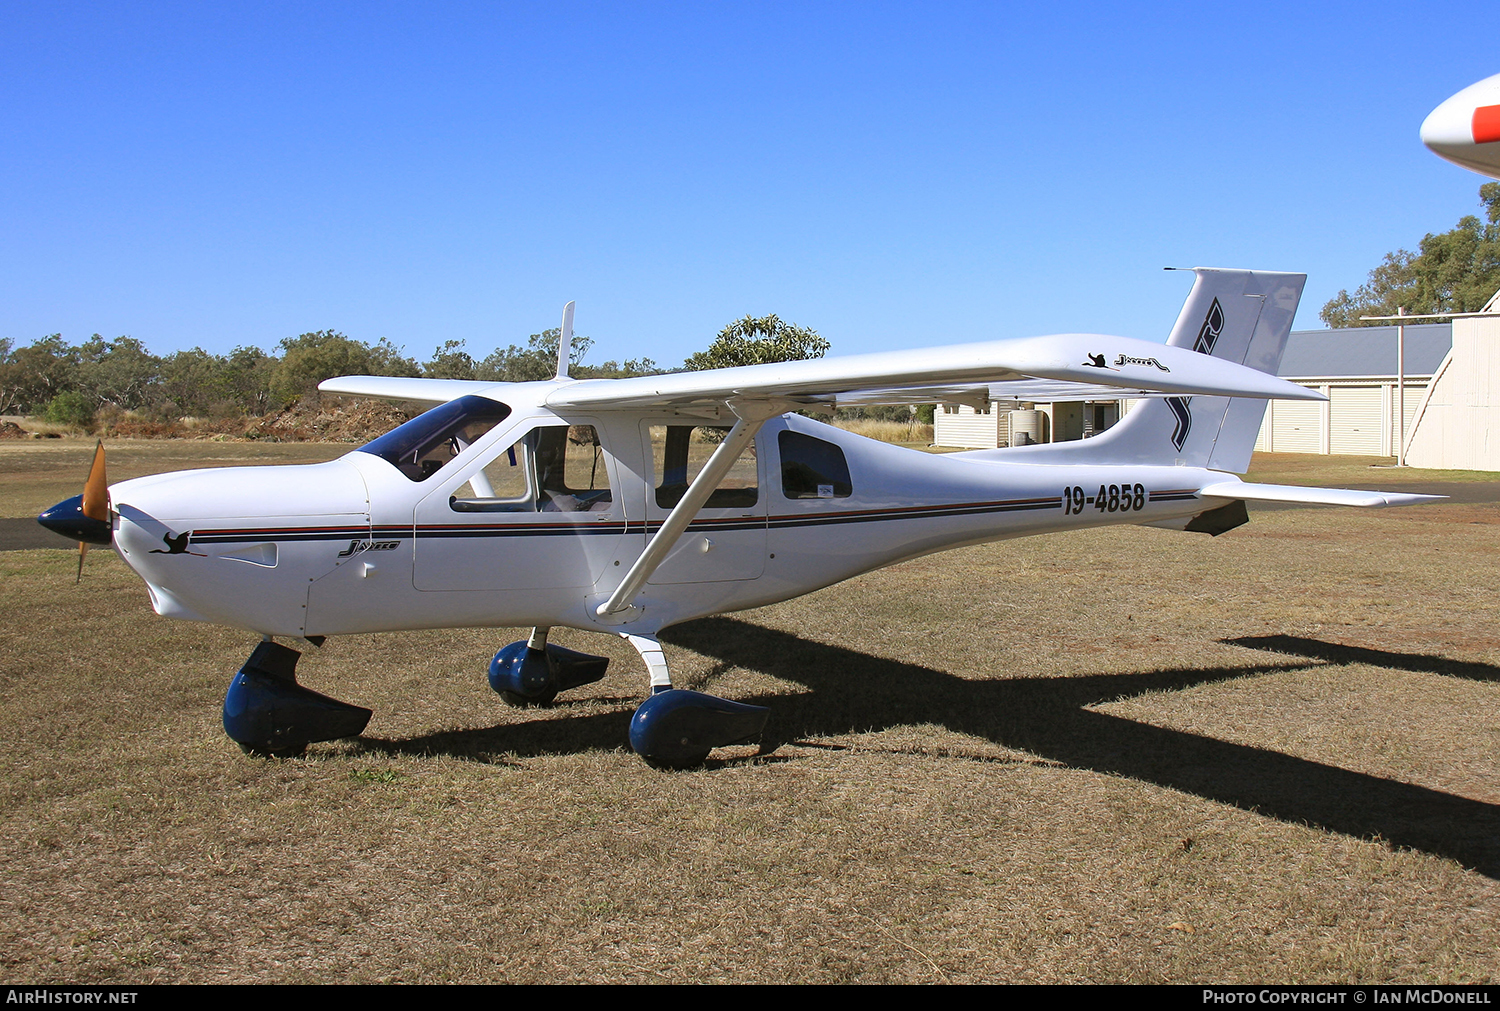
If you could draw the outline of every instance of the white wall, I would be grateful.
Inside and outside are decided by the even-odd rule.
[[[1328,402],[1272,401],[1268,404],[1254,449],[1266,452],[1380,456],[1396,456],[1397,432],[1401,430],[1396,416],[1399,399],[1396,381],[1390,377],[1351,377],[1335,379],[1304,377],[1291,380],[1329,396]],[[1430,377],[1407,377],[1405,384],[1405,408],[1408,434],[1420,399],[1424,396]]]
[[[980,414],[967,405],[938,404],[934,414],[934,444],[940,446],[971,448],[996,448],[999,443],[1000,427],[997,423],[1003,416],[1004,411],[992,406],[987,414]]]
[[[1500,433],[1500,317],[1458,318],[1453,321],[1453,347],[1435,377],[1429,397],[1420,405],[1409,440],[1406,461],[1411,466],[1430,468],[1500,471],[1500,438],[1491,438],[1491,432]]]

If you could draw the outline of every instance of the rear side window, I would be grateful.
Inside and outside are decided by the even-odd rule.
[[[783,494],[789,499],[842,498],[852,495],[852,484],[846,458],[841,448],[835,444],[796,431],[782,431],[778,437],[781,465]]]

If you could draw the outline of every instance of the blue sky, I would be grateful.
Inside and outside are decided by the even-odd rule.
[[[1296,4],[642,3],[74,4],[0,4],[0,339],[131,334],[159,353],[197,345],[216,352],[327,328],[370,342],[385,336],[420,358],[454,337],[478,355],[557,323],[563,301],[578,300],[578,330],[598,341],[590,360],[644,356],[674,365],[739,315],[772,313],[821,331],[837,354],[1066,331],[1097,331],[1163,340],[1189,281],[1160,267],[1202,264],[1306,271],[1310,276],[1297,326],[1318,327],[1317,309],[1341,288],[1355,288],[1383,255],[1477,212],[1479,178],[1426,152],[1416,134],[1427,112],[1458,89],[1499,71],[1500,4]]]

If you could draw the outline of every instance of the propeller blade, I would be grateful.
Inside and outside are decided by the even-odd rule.
[[[81,511],[86,518],[108,523],[109,519],[108,484],[106,474],[106,454],[100,439],[96,445],[96,450],[85,485],[82,497]],[[80,541],[78,566],[75,583],[81,583],[81,576],[88,547],[87,541]]]
[[[96,452],[85,485],[82,498],[82,511],[84,516],[97,521],[107,522],[109,518],[108,485],[106,474],[106,464],[104,447],[101,440],[97,443]]]

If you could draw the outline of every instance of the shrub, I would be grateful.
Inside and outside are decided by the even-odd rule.
[[[64,391],[53,397],[47,404],[42,415],[44,420],[53,423],[79,427],[85,430],[92,430],[95,413],[94,407],[89,397],[78,391]]]

